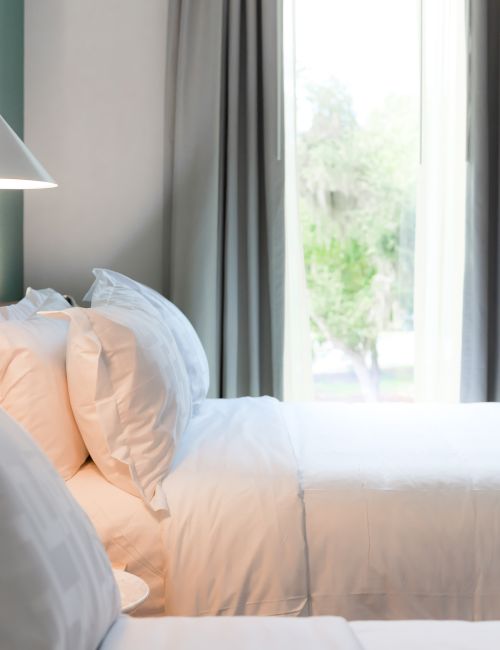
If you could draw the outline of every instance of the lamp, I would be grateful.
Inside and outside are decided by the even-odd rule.
[[[0,189],[40,189],[58,187],[55,182],[1,115],[0,117]]]
[[[50,188],[58,186],[40,163],[36,159],[0,114],[0,190],[16,190]],[[22,289],[22,231],[19,226],[20,220],[7,218],[1,222],[0,256],[0,301],[11,301],[20,297]],[[2,213],[9,214],[20,217],[22,213],[22,198],[18,193],[8,192],[0,192],[0,207]]]

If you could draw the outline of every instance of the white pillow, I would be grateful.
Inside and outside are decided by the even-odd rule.
[[[105,269],[96,268],[92,271],[97,278],[83,299],[90,301],[93,307],[105,304],[116,304],[124,307],[133,300],[133,293],[139,293],[149,302],[156,311],[163,324],[172,331],[186,367],[190,382],[193,406],[198,406],[207,396],[209,385],[209,370],[208,361],[201,342],[195,330],[185,315],[171,302],[154,290],[119,273]],[[110,289],[121,289],[121,292],[110,291]]]
[[[96,649],[119,614],[119,595],[108,559],[94,529],[44,455],[19,425],[0,409],[0,649],[5,650],[16,649],[57,650],[87,650]]]
[[[68,308],[69,304],[62,295],[50,288],[39,290],[35,290],[28,286],[25,298],[14,304],[0,307],[0,321],[11,320],[25,320],[35,315],[37,311],[44,310],[59,310]]]
[[[134,495],[142,497],[155,510],[168,509],[161,487],[161,482],[168,472],[177,441],[186,428],[191,415],[191,399],[187,374],[173,337],[168,328],[162,328],[147,302],[141,296],[137,296],[131,308],[122,308],[110,305],[89,309],[75,308],[51,315],[70,319],[70,325],[67,350],[67,374],[71,404],[82,435],[88,449],[97,466],[110,482]]]
[[[71,478],[87,458],[88,453],[74,418],[69,399],[66,375],[66,347],[68,331],[68,323],[61,321],[53,321],[37,316],[25,320],[0,321],[0,405],[26,429],[39,444],[65,480]]]

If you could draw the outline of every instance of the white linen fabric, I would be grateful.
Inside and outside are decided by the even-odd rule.
[[[177,441],[184,431],[191,415],[191,398],[186,371],[173,337],[168,329],[159,327],[158,319],[145,299],[137,294],[130,305],[124,308],[109,304],[90,309],[76,308],[45,315],[70,320],[66,359],[68,384],[71,403],[81,434],[95,463],[110,482],[136,496],[140,496],[155,510],[167,510],[167,504],[160,482],[168,472]]]
[[[119,613],[119,596],[108,559],[87,517],[71,496],[46,457],[21,427],[0,409],[0,647],[4,650],[34,649],[41,650],[87,650],[96,648]]]
[[[203,648],[214,650],[295,650],[363,650],[346,621],[340,618],[333,617],[290,619],[245,617],[217,618],[183,618],[133,619],[129,617],[120,617],[113,626],[99,650],[136,650],[141,647],[150,650],[199,650]]]
[[[38,311],[45,310],[59,310],[68,308],[69,304],[62,295],[50,288],[40,290],[36,290],[28,287],[25,297],[17,303],[0,307],[0,322],[7,320],[23,320],[33,317]]]
[[[48,456],[64,479],[69,479],[86,460],[88,453],[74,418],[69,399],[66,375],[66,345],[69,325],[62,321],[52,321],[36,316],[25,320],[11,320],[0,323],[0,405],[26,429]]]
[[[94,268],[93,272],[96,278],[83,300],[91,301],[92,307],[107,304],[112,304],[125,307],[134,302],[134,294],[138,293],[145,298],[154,309],[161,321],[163,326],[169,328],[173,335],[183,359],[189,378],[191,389],[193,406],[197,407],[206,397],[209,387],[209,370],[208,361],[200,339],[187,317],[170,301],[154,290],[119,273],[106,269]]]
[[[489,619],[500,618],[500,510],[498,506],[500,494],[500,404],[459,405],[388,405],[282,404],[269,398],[206,401],[188,426],[164,485],[169,496],[170,516],[165,520],[166,586],[167,611],[174,615],[253,614],[339,614],[349,619],[414,618]]]
[[[352,630],[364,650],[497,650],[500,646],[500,621],[475,622],[457,621],[439,621],[419,620],[417,621],[357,621],[350,624]]]
[[[166,586],[166,608],[170,615],[287,615],[304,613],[307,607],[305,548],[302,532],[303,525],[301,504],[298,498],[297,468],[289,438],[283,423],[279,402],[270,398],[241,398],[234,399],[206,400],[192,420],[180,444],[169,474],[163,483],[169,500],[170,516],[165,520]]]
[[[476,620],[500,618],[500,510],[498,506],[500,495],[500,404],[424,405],[385,404],[371,405],[289,405],[283,410],[299,461],[306,518],[311,614],[333,612],[350,619],[381,618],[385,619],[428,618]]]
[[[106,550],[108,556],[113,567],[128,571],[141,578],[149,585],[150,593],[146,601],[134,611],[134,615],[143,616],[159,616],[165,614],[165,576],[164,565],[165,557],[161,534],[160,514],[152,511],[142,500],[116,487],[104,478],[93,462],[89,461],[66,484],[75,499],[86,512]]]
[[[313,617],[294,619],[257,617],[203,618],[181,618],[135,619],[122,616],[114,623],[102,645],[100,650],[136,650],[141,647],[150,650],[197,650],[204,648],[223,650],[302,650],[306,649],[317,650],[497,650],[500,646],[500,621],[477,622],[451,621],[359,621],[348,624],[344,619],[336,617]]]

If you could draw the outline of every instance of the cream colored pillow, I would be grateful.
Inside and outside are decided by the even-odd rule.
[[[168,472],[178,438],[184,431],[191,415],[191,394],[187,374],[173,336],[167,328],[161,326],[154,314],[142,298],[138,298],[128,309],[110,305],[91,309],[75,308],[52,315],[70,320],[67,354],[67,373],[71,404],[82,435],[93,460],[107,479],[118,487],[141,497],[155,510],[167,509],[166,500],[161,488],[161,482]]]
[[[69,400],[65,364],[68,324],[63,321],[53,321],[38,316],[26,320],[0,321],[0,405],[27,430],[40,446],[65,480],[71,478],[89,455],[74,418]]]
[[[21,320],[25,320],[34,316],[41,310],[59,310],[68,308],[69,304],[61,294],[50,288],[38,290],[28,287],[26,293],[25,297],[18,302],[11,305],[0,306],[0,321]]]

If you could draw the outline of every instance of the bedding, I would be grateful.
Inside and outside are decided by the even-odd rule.
[[[119,306],[126,306],[134,303],[135,297],[138,294],[147,300],[156,313],[160,321],[161,327],[169,329],[173,335],[184,362],[188,374],[192,397],[193,406],[197,407],[206,397],[209,386],[209,369],[207,357],[200,340],[194,328],[184,314],[169,300],[154,290],[122,274],[106,269],[94,268],[93,273],[96,279],[83,299],[91,302],[92,307],[111,304]]]
[[[318,614],[334,611],[349,618],[414,618],[491,619],[500,617],[500,462],[500,404],[424,405],[385,404],[356,406],[348,405],[297,405],[284,408],[286,423],[299,460],[305,512],[308,547],[311,613]]]
[[[22,428],[0,408],[0,649],[5,650],[37,649],[42,650],[86,650],[97,647],[120,612],[119,594],[109,562],[94,530],[85,514],[68,492],[63,481],[45,455]]]
[[[165,599],[164,548],[161,535],[161,516],[147,507],[142,500],[116,487],[105,479],[93,462],[88,461],[66,484],[75,499],[86,512],[104,546],[113,567],[126,570],[142,578],[150,587],[150,594],[147,600],[133,612],[135,616],[159,616],[165,613]]]
[[[62,295],[50,288],[38,290],[28,287],[24,298],[17,302],[11,305],[5,305],[0,307],[0,322],[12,320],[26,320],[34,316],[39,310],[49,310],[66,309],[70,305]]]
[[[66,347],[68,324],[62,321],[49,321],[37,315],[25,320],[16,319],[0,322],[0,405],[28,431],[48,456],[63,478],[70,479],[89,455],[74,418],[70,403],[66,375]]]
[[[251,615],[284,615],[305,613],[307,609],[307,573],[305,540],[302,533],[303,514],[298,492],[298,475],[291,442],[283,422],[279,403],[271,398],[243,398],[235,400],[206,400],[188,427],[163,486],[169,502],[170,516],[165,519],[166,583],[166,605],[168,613],[174,615],[242,614]]]
[[[133,618],[118,615],[119,598],[108,560],[94,530],[45,456],[16,422],[0,409],[0,537],[1,541],[0,586],[2,605],[0,609],[0,645],[3,649],[32,647],[58,649],[100,648],[104,650],[134,650],[139,647],[151,650],[194,650],[201,647],[252,650],[262,650],[286,647],[290,650],[308,648],[319,650],[491,650],[498,650],[500,639],[500,622],[428,621],[355,621],[350,623],[339,617],[329,617],[294,619],[262,617],[258,618]],[[118,493],[108,502],[122,511],[123,494],[129,500],[134,498],[109,485],[110,491]],[[83,482],[82,489],[87,495],[93,480],[99,486],[96,495],[101,503],[105,491],[96,476]],[[91,463],[78,472],[80,477],[93,475],[98,470]],[[142,508],[146,508],[139,499],[134,499]],[[132,515],[134,521],[139,528],[141,523]],[[77,485],[77,476],[71,481]]]
[[[199,650],[203,648],[210,650],[291,650],[364,650],[346,621],[340,618],[331,617],[300,619],[252,618],[182,618],[130,619],[126,617],[120,617],[111,629],[99,650],[135,650],[142,648],[149,650]]]
[[[155,510],[167,510],[167,504],[159,483],[168,471],[178,439],[183,433],[191,416],[192,408],[188,377],[174,339],[168,329],[161,327],[157,317],[145,299],[137,294],[127,308],[110,304],[89,309],[73,308],[59,312],[45,313],[48,317],[67,319],[70,323],[66,353],[66,370],[71,405],[83,439],[95,463],[110,482],[136,496],[140,496]]]
[[[415,621],[357,621],[350,624],[351,629],[360,643],[363,650],[497,650],[500,646],[500,621],[477,622],[455,621],[439,621],[417,620]]]
[[[166,610],[173,615],[274,615],[335,614],[351,619],[449,618],[470,620],[500,617],[500,435],[500,405],[358,405],[282,404],[270,398],[245,398],[233,400],[206,400],[188,426],[163,487],[171,513],[163,522],[166,569]]]
[[[274,650],[278,649],[301,650],[308,648],[312,650],[497,650],[500,646],[500,622],[426,621],[361,621],[348,624],[345,620],[335,617],[312,617],[305,619],[247,618],[195,618],[131,619],[127,617],[120,617],[113,626],[101,646],[101,650],[135,650],[142,647],[151,650],[196,650],[203,648],[222,650]]]

